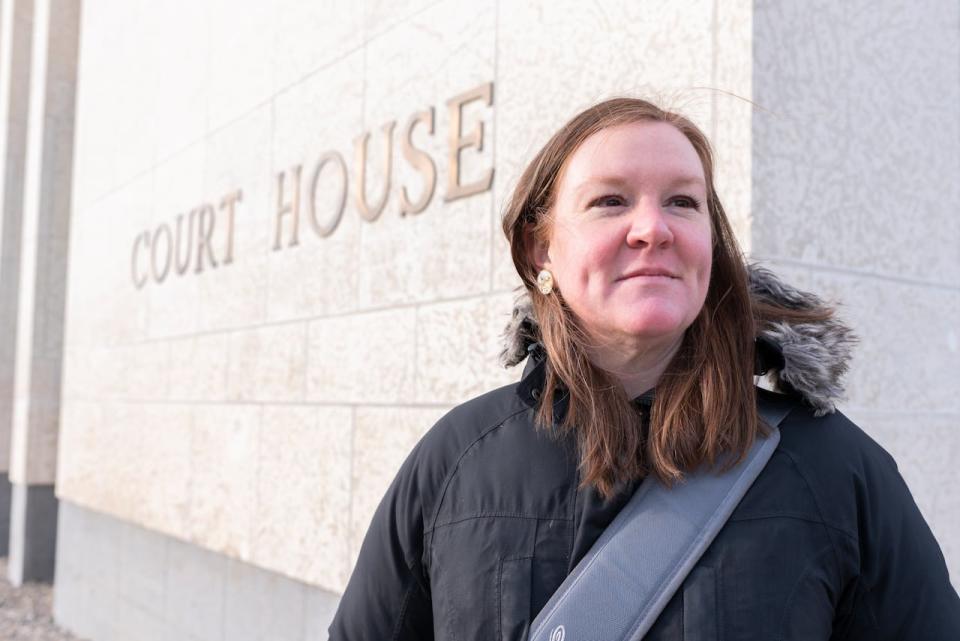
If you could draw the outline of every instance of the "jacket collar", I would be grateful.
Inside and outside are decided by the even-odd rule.
[[[835,411],[837,402],[843,398],[844,388],[842,379],[848,369],[856,339],[852,330],[837,318],[832,317],[817,323],[780,322],[771,324],[756,335],[756,375],[769,375],[775,391],[797,393],[813,408],[817,417]],[[522,289],[516,299],[510,321],[505,329],[501,364],[510,367],[527,360],[518,392],[525,401],[534,404],[545,377],[546,358],[540,341],[539,328],[533,314],[532,303],[527,292]],[[783,282],[768,269],[748,264],[749,287],[752,299],[795,309],[812,309],[826,306],[824,301],[812,293],[802,291]]]

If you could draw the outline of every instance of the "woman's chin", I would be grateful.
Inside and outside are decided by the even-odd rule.
[[[688,325],[682,316],[664,313],[634,316],[625,319],[618,329],[620,333],[640,340],[671,340],[682,334]]]

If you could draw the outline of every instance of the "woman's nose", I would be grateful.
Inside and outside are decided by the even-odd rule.
[[[639,204],[631,214],[630,219],[630,227],[627,234],[627,244],[633,247],[649,246],[654,247],[667,247],[673,242],[673,234],[668,223],[667,214],[659,204]]]

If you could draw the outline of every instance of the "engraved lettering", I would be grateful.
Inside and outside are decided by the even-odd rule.
[[[366,162],[367,142],[370,136],[369,132],[365,132],[355,140],[355,172],[356,176],[355,203],[360,216],[368,222],[373,222],[380,216],[386,204],[390,189],[392,162],[392,134],[396,121],[390,121],[381,127],[385,140],[383,147],[382,166],[384,184],[380,198],[373,206],[369,204],[366,197]]]
[[[310,193],[308,202],[310,221],[315,232],[321,237],[326,237],[333,233],[341,221],[345,206],[348,188],[348,179],[346,163],[341,155],[335,151],[330,151],[323,154],[318,160],[313,173],[310,185]],[[329,164],[333,166],[339,173],[340,188],[339,196],[334,207],[334,213],[322,224],[317,217],[317,191],[322,169]]]
[[[434,135],[434,108],[430,107],[429,109],[416,113],[410,118],[406,126],[401,149],[404,157],[423,177],[423,189],[419,200],[411,203],[405,186],[401,187],[400,200],[400,215],[415,214],[422,212],[428,205],[433,195],[436,182],[436,167],[431,157],[424,151],[413,146],[412,133],[418,123],[424,123],[430,136]]]
[[[227,215],[226,248],[226,255],[223,264],[227,265],[232,263],[233,257],[234,223],[234,219],[236,204],[242,201],[242,190],[238,189],[226,194],[222,199],[220,203],[220,211],[226,210]]]
[[[277,173],[277,200],[274,250],[279,250],[281,246],[281,233],[283,217],[288,214],[292,216],[292,232],[291,239],[287,246],[292,247],[298,245],[298,229],[301,165],[297,165],[290,170],[292,183],[290,201],[286,202],[284,198],[284,188],[286,172]]]
[[[168,224],[161,224],[154,232],[151,242],[151,273],[154,280],[159,283],[163,282],[169,272],[171,261],[173,245],[173,238]],[[162,267],[157,267],[157,251],[161,234],[165,237],[166,251],[163,260]]]
[[[215,224],[215,210],[210,204],[204,204],[197,208],[198,222],[198,230],[197,261],[195,273],[199,273],[203,272],[204,253],[203,251],[205,246],[212,267],[216,268],[218,264],[214,255],[211,239],[212,234]],[[207,224],[209,220],[209,227]]]
[[[483,148],[484,131],[483,122],[479,121],[469,134],[462,135],[462,111],[464,106],[480,99],[487,106],[492,106],[493,90],[493,82],[488,82],[454,97],[447,101],[449,112],[449,150],[447,184],[444,200],[448,202],[488,190],[492,184],[493,168],[488,168],[482,177],[471,183],[461,184],[460,167],[460,153],[464,149],[474,146],[479,153]]]

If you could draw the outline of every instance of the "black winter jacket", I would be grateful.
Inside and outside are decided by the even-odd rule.
[[[840,326],[814,328],[776,328],[762,337],[766,359],[777,367],[775,378],[797,401],[782,425],[779,447],[733,514],[646,636],[650,641],[903,640],[943,641],[960,639],[960,599],[950,583],[943,556],[888,453],[839,412],[830,412],[846,360],[847,330]],[[332,641],[368,641],[436,639],[465,641],[524,640],[536,614],[630,497],[639,482],[628,483],[606,502],[591,487],[580,491],[575,442],[536,431],[533,418],[545,364],[541,358],[529,358],[522,380],[456,407],[426,434],[406,459],[375,514],[338,611],[329,629]],[[807,296],[780,284],[769,273],[753,270],[754,295],[788,301]],[[527,313],[519,313],[514,327],[518,354],[537,335]],[[758,402],[778,402],[774,393],[758,389]]]

